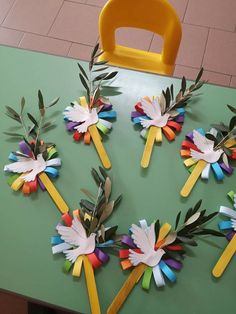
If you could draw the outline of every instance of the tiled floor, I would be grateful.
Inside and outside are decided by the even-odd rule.
[[[98,17],[102,7],[108,0],[0,0],[0,44],[2,44],[59,55],[88,60],[90,52],[98,39]],[[204,65],[205,71],[204,78],[213,83],[227,86],[236,87],[236,0],[169,0],[176,10],[182,22],[183,28],[183,36],[176,63],[175,76],[180,77],[184,75],[188,78],[194,78],[199,69]],[[125,45],[149,51],[160,51],[161,47],[160,38],[152,33],[143,30],[127,29],[121,29],[116,33],[118,43]]]

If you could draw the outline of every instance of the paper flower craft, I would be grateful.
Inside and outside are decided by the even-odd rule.
[[[94,179],[98,186],[98,192],[96,198],[88,191],[84,189],[82,190],[92,201],[82,199],[80,202],[81,209],[74,211],[72,217],[69,213],[62,215],[63,224],[58,224],[56,228],[58,235],[52,237],[51,242],[53,246],[52,249],[53,254],[64,253],[66,260],[64,266],[64,270],[68,272],[72,269],[72,275],[76,277],[80,277],[82,265],[84,266],[90,302],[91,310],[93,314],[100,314],[100,309],[93,269],[98,268],[108,262],[109,256],[105,249],[116,246],[120,240],[120,236],[115,235],[118,226],[108,227],[104,227],[104,221],[112,214],[113,210],[121,200],[121,195],[114,201],[110,201],[112,183],[103,168],[100,168],[100,176],[95,169],[92,169],[92,174]]]
[[[163,90],[159,97],[155,97],[151,100],[149,97],[145,97],[135,105],[135,110],[131,114],[131,119],[134,124],[140,124],[142,128],[140,135],[146,140],[146,143],[141,162],[142,168],[147,168],[149,165],[153,147],[155,141],[161,144],[162,140],[162,133],[169,141],[173,141],[176,137],[175,132],[180,132],[182,128],[182,124],[184,123],[185,110],[184,108],[192,97],[194,92],[202,87],[205,81],[200,81],[203,72],[202,68],[197,76],[195,83],[186,89],[186,80],[184,76],[182,80],[181,88],[176,97],[174,99],[174,91],[173,84],[164,91]]]
[[[173,230],[170,224],[166,223],[161,226],[158,220],[150,225],[144,220],[140,220],[140,226],[133,224],[130,229],[130,234],[123,236],[121,241],[127,247],[120,250],[121,265],[124,270],[132,267],[133,269],[131,273],[121,289],[110,306],[107,313],[110,314],[117,313],[136,283],[142,278],[142,287],[147,290],[149,289],[152,275],[157,287],[161,287],[165,286],[165,277],[173,284],[176,280],[176,275],[174,270],[180,270],[183,266],[182,261],[185,254],[185,245],[197,246],[195,236],[205,235],[224,236],[219,232],[212,229],[207,229],[202,226],[216,215],[217,212],[207,215],[205,210],[198,211],[201,205],[201,200],[194,207],[189,209],[185,216],[183,224],[179,226],[181,212],[179,212],[176,218],[175,228]]]
[[[110,120],[116,118],[116,112],[112,110],[112,106],[109,100],[102,95],[102,89],[101,89],[103,82],[114,78],[118,72],[117,71],[111,72],[103,72],[109,67],[98,67],[104,65],[108,62],[106,61],[97,62],[97,59],[103,52],[98,53],[99,45],[97,43],[91,55],[91,59],[89,63],[89,73],[86,73],[85,69],[78,63],[80,71],[79,76],[82,84],[86,91],[87,97],[80,97],[79,101],[75,101],[71,103],[71,106],[66,107],[63,113],[66,124],[67,131],[73,132],[74,141],[78,141],[83,138],[85,144],[90,144],[91,137],[102,163],[107,170],[111,167],[111,163],[102,143],[99,131],[104,135],[108,134],[112,127],[112,123]],[[103,73],[96,76],[94,76],[96,73],[102,71]]]
[[[187,133],[186,138],[182,143],[180,153],[182,157],[187,157],[184,163],[189,170],[191,174],[185,184],[180,193],[184,197],[188,196],[200,175],[202,179],[207,180],[209,177],[210,169],[212,169],[218,182],[224,180],[224,171],[229,175],[233,174],[233,169],[230,165],[230,161],[236,158],[236,141],[235,137],[236,133],[236,115],[234,115],[231,119],[228,127],[222,123],[218,125],[213,125],[214,127],[207,133],[201,128],[197,129],[192,132]],[[236,109],[228,104],[229,109],[233,112],[236,113]]]
[[[228,192],[228,196],[233,206],[233,208],[232,209],[224,206],[221,206],[219,212],[222,216],[229,218],[228,220],[222,220],[219,224],[219,229],[222,231],[227,231],[227,233],[226,237],[229,242],[221,256],[214,267],[212,271],[213,276],[215,277],[219,277],[222,275],[229,263],[236,251],[236,194],[232,191]]]
[[[14,191],[22,189],[23,194],[29,194],[32,192],[36,192],[39,185],[42,190],[47,190],[58,207],[61,212],[64,213],[68,211],[68,207],[48,177],[55,178],[59,173],[57,167],[61,165],[61,160],[57,156],[57,151],[54,143],[46,143],[42,141],[41,134],[47,130],[55,126],[51,121],[45,121],[45,114],[47,110],[58,102],[59,98],[54,99],[49,105],[45,105],[42,93],[39,89],[38,94],[38,100],[39,118],[35,118],[31,113],[25,113],[25,101],[24,96],[21,100],[20,112],[19,113],[14,109],[12,107],[6,106],[6,115],[17,122],[21,133],[3,132],[7,135],[18,140],[20,139],[19,146],[19,151],[10,153],[9,158],[12,163],[4,166],[4,171],[11,174],[8,180],[9,184]]]

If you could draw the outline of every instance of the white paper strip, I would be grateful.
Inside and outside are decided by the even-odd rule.
[[[226,216],[230,218],[236,219],[236,211],[231,209],[227,207],[221,206],[219,211],[220,213],[225,215]]]
[[[54,158],[50,160],[48,160],[46,161],[46,165],[49,166],[61,166],[61,159],[59,158]]]
[[[153,273],[155,282],[157,287],[161,287],[165,286],[165,283],[164,278],[160,269],[159,265],[155,265],[157,266],[153,267]]]
[[[67,243],[62,243],[57,245],[56,245],[52,247],[52,253],[55,254],[60,253],[73,247],[71,246],[73,245],[71,245]]]
[[[207,164],[206,165],[202,172],[201,177],[203,179],[208,180],[209,178],[210,170],[211,168],[209,163]]]

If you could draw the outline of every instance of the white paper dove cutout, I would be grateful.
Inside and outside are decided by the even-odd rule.
[[[194,143],[201,152],[198,152],[192,149],[190,149],[190,153],[192,158],[196,161],[201,160],[203,160],[209,163],[213,163],[217,162],[223,153],[223,149],[218,149],[214,152],[214,143],[212,140],[208,139],[197,131],[193,129],[193,141]]]
[[[81,123],[80,125],[75,127],[75,129],[77,129],[79,133],[83,133],[87,132],[88,127],[98,122],[98,116],[96,108],[94,108],[90,111],[88,107],[84,107],[82,106],[77,102],[73,102],[74,106],[67,109],[69,110],[64,112],[64,116],[70,120],[70,121],[75,122]]]
[[[73,263],[75,262],[79,255],[89,254],[93,252],[95,248],[95,240],[96,234],[94,233],[90,233],[92,234],[88,237],[87,238],[86,232],[83,226],[76,216],[73,219],[71,227],[62,226],[60,225],[56,228],[58,232],[61,236],[61,239],[65,241],[67,243],[74,246],[77,246],[77,248],[70,250],[66,250],[62,253],[65,253],[67,259]]]
[[[37,155],[37,159],[28,158],[24,157],[17,157],[18,161],[15,162],[4,166],[4,171],[7,171],[15,173],[21,173],[30,172],[26,174],[21,177],[27,182],[34,181],[36,177],[39,173],[43,172],[47,166],[58,166],[62,163],[61,162],[59,158],[52,159],[48,161],[45,161],[41,153]]]
[[[161,258],[165,253],[166,252],[162,249],[154,250],[155,242],[155,238],[154,223],[152,223],[149,227],[144,230],[133,223],[131,228],[132,234],[132,239],[139,249],[140,248],[143,253],[144,254],[137,253],[134,251],[130,249],[129,252],[130,252],[129,259],[134,266],[136,266],[141,263],[143,263],[147,265],[152,267],[156,266],[160,262]]]
[[[170,115],[166,113],[163,116],[161,113],[161,108],[157,98],[154,99],[151,103],[144,99],[141,100],[142,107],[144,112],[151,120],[140,118],[141,124],[144,128],[148,128],[151,126],[162,127],[166,126],[167,123],[170,116]]]

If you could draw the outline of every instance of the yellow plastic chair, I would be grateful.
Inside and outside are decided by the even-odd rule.
[[[181,40],[182,30],[180,21],[173,7],[165,0],[109,0],[103,8],[100,14],[99,21],[99,27],[101,47],[104,52],[99,58],[99,61],[105,60],[109,60],[109,64],[122,67],[149,72],[168,75],[172,75],[179,46]],[[122,46],[115,43],[115,30],[121,27],[131,27],[144,29],[160,35],[163,39],[163,48],[161,54],[140,50]]]

